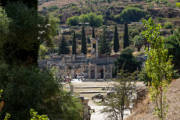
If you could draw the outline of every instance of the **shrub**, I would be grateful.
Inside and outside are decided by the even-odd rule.
[[[176,5],[176,7],[180,8],[180,2],[177,2]]]
[[[146,13],[146,12],[139,8],[133,7],[128,7],[124,9],[119,15],[115,16],[116,21],[120,23],[124,23],[127,22],[125,23],[135,22],[139,21],[141,18],[145,17]]]
[[[32,67],[28,68],[22,67],[12,67],[12,65],[10,70],[9,67],[11,67],[5,64],[1,64],[3,65],[0,65],[0,88],[4,90],[2,99],[5,101],[5,106],[3,110],[5,110],[2,112],[7,112],[11,114],[13,120],[20,120],[29,119],[29,112],[30,108],[34,108],[40,112],[49,114],[52,118],[52,113],[58,110],[58,108],[60,112],[60,108],[58,106],[57,101],[51,99],[54,97],[58,95],[59,90],[56,82],[52,76],[48,71],[42,71],[37,68]]]
[[[164,24],[164,28],[167,29],[172,29],[173,28],[173,24],[171,22],[167,22]]]
[[[75,26],[79,24],[79,17],[78,16],[74,16],[67,19],[67,24],[71,26]]]
[[[116,73],[119,73],[121,69],[122,70],[127,71],[127,72],[131,72],[131,73],[137,70],[137,69],[141,69],[140,68],[141,63],[137,61],[135,57],[132,55],[133,51],[133,50],[129,48],[125,48],[127,49],[124,49],[118,59],[116,60],[115,65],[116,66],[115,69]]]
[[[83,14],[79,16],[74,16],[67,19],[67,24],[72,26],[76,26],[77,25],[81,22],[82,23],[86,23],[87,22],[91,25],[89,26],[97,27],[101,26],[103,23],[103,16],[101,15],[97,15],[94,13],[91,13],[87,14]]]
[[[48,71],[44,70],[40,70],[39,68],[31,67],[10,66],[5,64],[1,64],[0,67],[0,89],[4,89],[3,93],[2,98],[5,102],[5,105],[2,112],[3,114],[8,113],[10,113],[13,120],[23,120],[30,119],[29,109],[33,108],[39,112],[41,114],[47,114],[50,119],[57,119],[61,118],[64,120],[80,120],[81,118],[82,107],[80,103],[79,99],[72,97],[71,93],[64,92],[58,84],[57,85],[58,80],[54,78],[54,74]]]

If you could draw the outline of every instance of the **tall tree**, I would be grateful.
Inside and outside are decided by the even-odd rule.
[[[113,37],[114,43],[114,52],[118,52],[119,50],[119,36],[117,28],[117,24],[114,29],[114,39]]]
[[[73,34],[72,47],[72,54],[76,54],[76,46],[77,48],[76,43],[76,37],[75,30]]]
[[[86,54],[87,54],[87,50],[86,39],[85,27],[83,25],[82,29],[81,38],[81,53]]]
[[[160,25],[155,24],[153,20],[151,18],[147,21],[144,21],[144,25],[146,29],[143,33],[143,34],[149,43],[150,43],[151,49],[146,51],[148,57],[145,64],[145,70],[147,74],[152,80],[151,82],[152,84],[150,87],[150,93],[152,102],[155,104],[155,112],[157,116],[158,116],[160,120],[164,120],[166,119],[167,107],[166,97],[165,97],[168,85],[171,82],[173,73],[173,68],[172,61],[171,57],[169,57],[167,48],[166,50],[165,48],[165,44],[164,39],[161,38],[160,33]]]
[[[6,41],[3,42],[2,49],[2,56],[4,60],[7,64],[26,65],[37,65],[38,59],[38,54],[40,42],[38,39],[38,31],[39,29],[37,25],[39,21],[39,17],[37,15],[37,11],[33,9],[29,8],[25,5],[21,3],[13,3],[6,5],[6,11],[7,15],[11,20],[9,24],[7,36]]]
[[[65,40],[64,36],[62,34],[62,38],[60,43],[59,46],[58,54],[60,55],[63,54],[69,54],[69,49]]]
[[[123,48],[124,48],[128,47],[130,43],[129,42],[128,28],[128,24],[126,22],[124,25],[124,35],[123,44]]]
[[[111,51],[111,47],[109,41],[105,38],[107,38],[107,34],[106,27],[103,28],[103,33],[100,38],[99,49],[100,54],[103,55],[110,55]]]
[[[92,27],[92,38],[95,38],[95,27]]]

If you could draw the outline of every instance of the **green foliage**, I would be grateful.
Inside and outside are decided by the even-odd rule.
[[[101,15],[97,15],[94,13],[90,13],[88,14],[89,22],[90,26],[94,27],[98,27],[102,25],[103,23],[103,16]]]
[[[176,7],[180,8],[180,2],[177,2],[176,5]]]
[[[114,31],[114,38],[113,39],[114,43],[113,41],[114,45],[114,52],[118,52],[120,47],[119,46],[119,36],[117,28],[117,26],[115,26]]]
[[[97,15],[94,13],[89,13],[87,14],[83,14],[79,16],[74,16],[67,19],[67,24],[73,26],[75,26],[78,25],[81,21],[82,25],[84,23],[89,23],[90,25],[90,26],[94,27],[98,27],[102,25],[103,23],[103,16],[101,15]]]
[[[38,28],[37,23],[38,25],[38,19],[36,10],[27,8],[24,4],[20,3],[11,3],[6,6],[6,11],[9,18],[11,18],[11,20],[12,21],[8,22],[8,19],[5,14],[4,16],[3,14],[5,22],[4,20],[3,26],[7,26],[6,27],[2,27],[3,31],[6,31],[4,37],[2,37],[2,39],[6,39],[1,41],[1,50],[2,55],[1,55],[4,61],[9,64],[37,64],[38,52],[39,47],[39,43],[37,39],[38,37]],[[4,12],[0,12],[4,14],[6,13]]]
[[[29,120],[48,120],[50,119],[46,116],[48,115],[38,115],[38,111],[37,113],[34,109],[30,109],[30,111],[31,119]]]
[[[49,47],[53,47],[53,42],[54,38],[57,34],[58,28],[59,30],[58,26],[59,28],[58,24],[60,21],[59,19],[51,15],[47,15],[49,16],[44,17],[46,18],[42,17],[42,22],[38,25],[40,25],[40,32],[39,30],[40,34],[39,36],[40,40],[40,43],[44,43]]]
[[[76,37],[75,30],[73,34],[72,47],[72,54],[76,54],[77,53],[76,50],[77,47],[76,42]]]
[[[87,54],[87,50],[86,37],[85,27],[83,25],[81,35],[81,53],[86,54]]]
[[[175,68],[179,70],[180,66],[180,62],[179,64],[180,58],[180,28],[179,28],[175,30],[172,35],[168,36],[165,40],[166,44],[165,45],[168,50],[170,55],[173,55],[173,63],[175,64]]]
[[[3,92],[2,88],[1,90],[0,88],[0,99],[1,97],[1,96]]]
[[[169,83],[170,83],[172,78],[173,72],[172,58],[168,56],[168,51],[169,50],[165,49],[165,43],[163,39],[161,38],[160,34],[160,30],[161,26],[159,25],[160,24],[156,25],[151,18],[147,21],[144,21],[144,25],[146,29],[143,33],[143,34],[147,40],[150,44],[151,47],[149,51],[147,49],[146,53],[148,57],[146,62],[145,65],[145,70],[148,76],[148,77],[152,79],[152,86],[150,87],[150,91],[151,99],[155,104],[155,112],[158,117],[162,120],[166,119],[167,107],[165,93]]]
[[[172,29],[173,28],[173,24],[170,22],[166,22],[163,27],[166,29]]]
[[[8,113],[6,113],[4,120],[9,120],[11,117],[12,116]]]
[[[143,81],[146,86],[151,86],[151,82],[152,80],[147,74],[145,70],[143,69],[138,75],[138,79],[139,81]]]
[[[62,110],[62,114],[61,118],[64,120],[82,120],[82,115],[83,109],[81,108],[83,108],[81,103],[80,100],[80,99],[73,97],[72,96],[70,93],[64,92],[60,94],[62,95],[61,96],[60,103],[62,103],[62,108],[61,106]]]
[[[79,18],[80,22],[84,24],[84,23],[89,22],[89,18],[88,14],[83,14],[79,16]]]
[[[109,41],[107,39],[107,34],[106,27],[104,27],[103,30],[103,32],[101,36],[100,35],[99,47],[100,48],[98,48],[101,55],[110,55],[111,53],[111,47]]]
[[[74,26],[79,25],[79,17],[78,16],[74,16],[67,19],[67,24],[71,26]]]
[[[56,11],[54,10],[58,10],[58,6],[50,6],[49,8],[48,6],[48,11],[51,12]]]
[[[62,36],[61,41],[59,45],[58,55],[59,53],[59,55],[64,54],[69,54],[70,50],[69,49],[66,41],[63,35]]]
[[[143,45],[145,45],[146,42],[144,37],[142,36],[144,35],[139,34],[141,35],[136,35],[133,39],[133,41],[136,48],[137,46],[138,51],[140,51],[140,49],[141,49]]]
[[[8,38],[9,28],[10,19],[8,18],[6,13],[4,9],[1,7],[0,8],[0,37],[1,35],[0,40],[0,59],[1,61],[3,59],[2,54],[3,56],[2,48],[3,50],[3,46],[5,42]]]
[[[43,45],[40,45],[39,52],[39,59],[45,59],[45,57],[48,51],[47,47]]]
[[[124,25],[124,30],[123,43],[123,48],[125,48],[129,46],[130,44],[129,37],[128,28],[128,24],[126,22]]]
[[[115,17],[116,21],[119,23],[125,23],[136,22],[140,20],[140,19],[145,17],[146,13],[146,12],[139,8],[133,7],[128,7],[124,9],[120,14]]]
[[[9,64],[37,64],[39,45],[44,42],[47,46],[51,47],[53,46],[52,41],[57,32],[58,27],[57,24],[60,21],[56,18],[51,16],[45,17],[47,18],[37,15],[37,10],[27,8],[24,4],[20,3],[12,3],[7,5],[6,9],[8,16],[8,18],[5,12],[2,8],[0,8],[1,10],[0,15],[3,21],[0,22],[1,27],[0,28],[1,32],[0,33],[2,37],[0,39],[1,40],[0,45],[1,56],[4,61]],[[13,57],[13,59],[10,58]]]
[[[141,63],[137,61],[135,57],[132,55],[133,51],[133,50],[129,48],[125,48],[127,49],[124,49],[117,60],[116,59],[115,66],[115,72],[116,74],[120,72],[120,70],[125,70],[123,71],[131,72],[131,73],[139,69],[140,69],[140,67]]]
[[[4,109],[3,108],[3,113],[10,113],[13,120],[21,120],[28,119],[31,117],[28,115],[30,108],[34,108],[37,110],[42,112],[43,113],[47,113],[51,119],[54,113],[57,117],[58,110],[60,114],[60,106],[58,106],[58,99],[56,102],[56,99],[51,99],[54,98],[57,94],[58,96],[59,89],[56,82],[52,76],[50,72],[40,70],[37,68],[32,67],[28,68],[20,67],[17,66],[11,67],[5,64],[1,64],[0,67],[0,88],[4,89],[3,95],[3,99],[6,103]]]

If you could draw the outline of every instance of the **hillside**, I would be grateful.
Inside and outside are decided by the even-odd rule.
[[[169,90],[168,88],[167,97],[167,101],[169,106],[168,108],[167,119],[165,120],[180,120],[180,114],[179,116],[180,110],[180,79],[176,79],[178,80],[174,80],[171,84]],[[132,115],[127,119],[125,120],[158,120],[153,114],[153,107],[152,102],[151,104],[148,98],[146,99],[141,103],[140,103],[134,111]]]
[[[42,4],[39,5],[39,10],[40,10],[44,7],[56,6],[61,7],[68,4],[72,3],[76,3],[80,0],[49,0],[48,2],[41,0],[38,0],[41,2],[42,1]]]

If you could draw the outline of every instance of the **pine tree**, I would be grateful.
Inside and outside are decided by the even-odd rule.
[[[62,34],[62,38],[60,43],[59,46],[58,54],[60,55],[63,54],[69,54],[69,49],[65,40],[64,36]]]
[[[128,24],[126,22],[124,25],[124,42],[123,40],[124,45],[123,48],[124,48],[128,47],[130,43],[129,42],[128,28]]]
[[[114,52],[118,52],[119,50],[119,36],[117,28],[117,26],[115,26],[114,35],[114,39],[113,37],[114,43]]]
[[[86,54],[87,54],[87,49],[86,42],[86,38],[85,29],[83,25],[82,30],[81,38],[82,36],[81,41],[81,53]]]
[[[95,29],[96,28],[92,27],[92,38],[95,38]]]
[[[103,33],[100,38],[99,48],[100,54],[105,55],[110,55],[111,51],[110,43],[108,42],[106,38],[107,37],[106,34],[107,36],[106,27],[104,27],[103,32]]]
[[[76,43],[76,36],[75,31],[73,35],[72,48],[72,54],[76,54],[76,46],[77,48]]]

